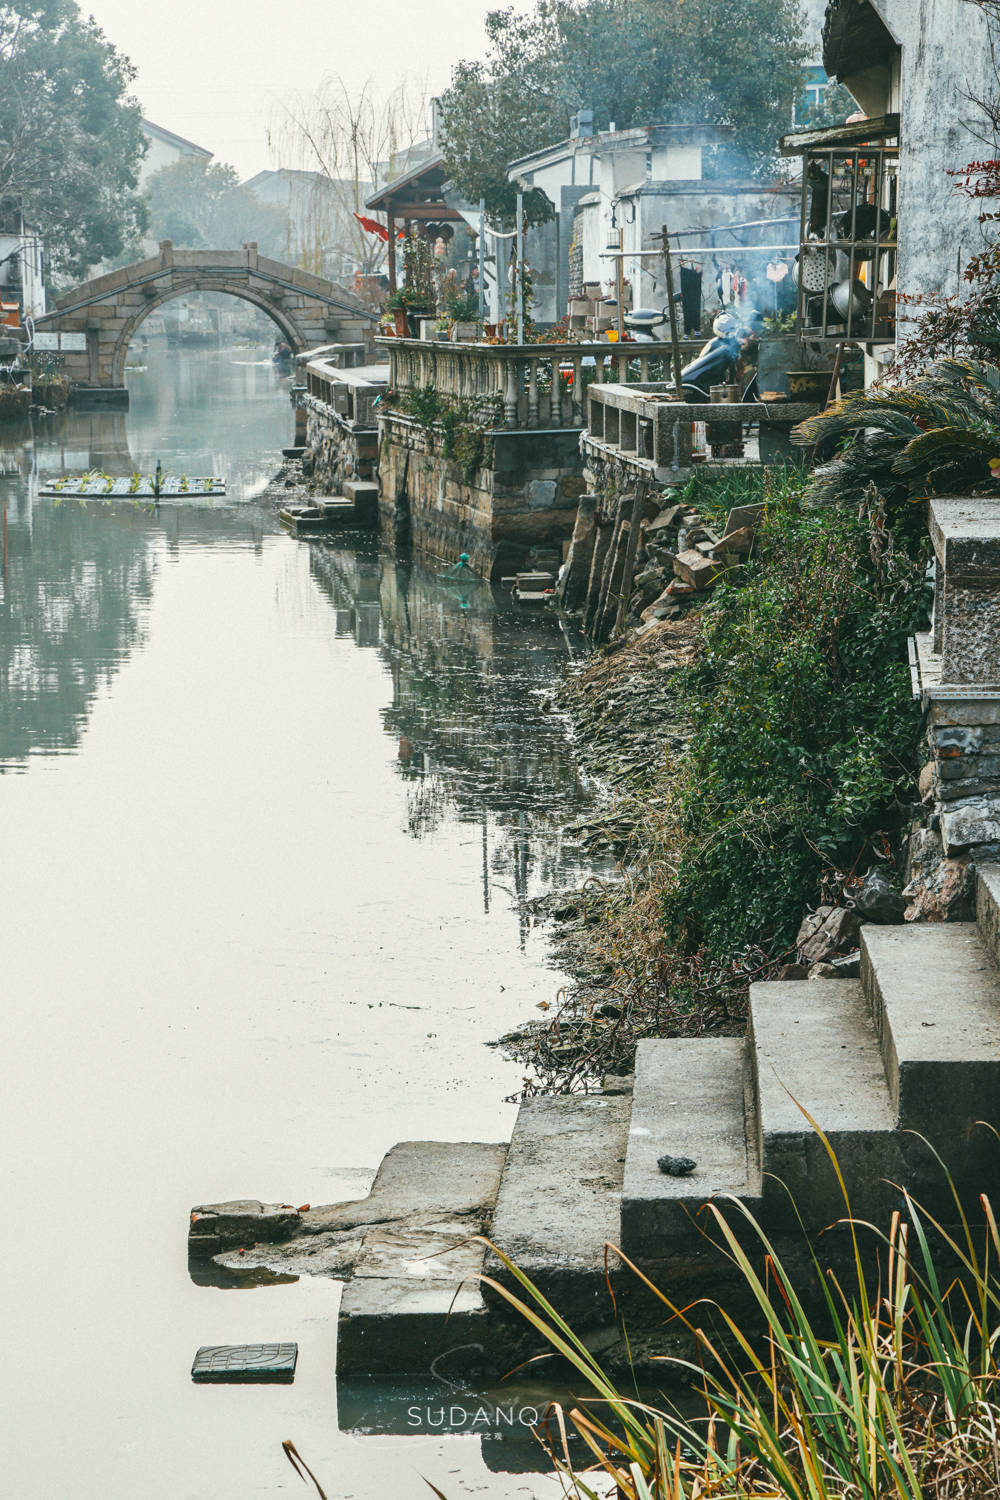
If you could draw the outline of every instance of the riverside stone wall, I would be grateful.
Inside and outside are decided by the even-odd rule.
[[[558,549],[559,553],[572,534],[579,498],[585,490],[578,429],[527,431],[495,429],[483,433],[483,461],[477,468],[442,453],[443,433],[393,411],[379,417],[379,450],[380,510],[383,527],[400,542],[408,537],[416,549],[451,563],[466,552],[476,573],[491,579],[529,565],[533,549]]]
[[[342,494],[345,483],[375,481],[378,452],[378,432],[374,424],[366,425],[343,416],[327,403],[311,395],[300,398],[306,417],[306,442],[312,467],[312,474],[324,491],[330,494]]]

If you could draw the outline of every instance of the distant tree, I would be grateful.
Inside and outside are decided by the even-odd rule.
[[[508,8],[487,16],[488,55],[483,62],[460,62],[443,97],[446,166],[460,190],[473,201],[485,196],[489,211],[510,221],[515,190],[506,182],[506,163],[567,135],[569,116],[585,106],[594,110],[596,129],[663,123],[707,123],[733,126],[734,143],[718,152],[715,173],[758,174],[774,167],[779,136],[790,128],[793,102],[803,86],[803,18],[796,0],[629,0],[536,0],[535,10],[525,17]]]
[[[139,105],[128,93],[135,71],[127,59],[110,44],[92,18],[83,19],[74,0],[0,0],[0,199],[16,202],[28,222],[42,233],[56,278],[76,279],[101,260],[115,257],[138,240],[145,225],[145,205],[137,190],[139,166],[146,148]]]
[[[262,202],[253,191],[242,184],[233,166],[191,156],[153,172],[146,185],[150,230],[157,240],[169,237],[178,247],[195,248],[237,249],[246,242],[256,240],[262,253],[279,257],[284,256],[287,240],[287,216],[277,207]]]
[[[426,93],[420,88],[403,82],[383,97],[370,80],[353,92],[342,79],[331,79],[299,108],[289,110],[269,133],[270,143],[283,162],[316,174],[312,191],[296,196],[301,221],[293,225],[305,269],[319,273],[340,274],[343,261],[350,262],[360,276],[372,276],[385,268],[386,243],[363,229],[355,215],[365,215],[365,200],[416,161],[415,149],[426,140]]]

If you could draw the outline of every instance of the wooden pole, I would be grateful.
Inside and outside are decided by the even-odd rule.
[[[679,400],[684,401],[681,349],[676,306],[674,298],[674,282],[672,258],[667,225],[663,225],[661,230],[670,326],[673,360],[673,368],[676,393]]]
[[[516,336],[518,345],[523,344],[525,312],[524,305],[524,243],[523,220],[523,194],[518,192],[516,200],[516,230],[514,242],[517,250],[517,260],[515,268],[517,293],[517,327]]]
[[[396,268],[396,231],[394,213],[388,209],[387,214],[388,241],[387,264],[389,292],[390,296],[394,295],[397,289]]]
[[[647,494],[647,483],[640,480],[637,484],[630,521],[630,531],[627,542],[619,600],[615,624],[615,633],[620,634],[624,628],[629,598],[631,594],[635,559],[638,547],[639,532],[643,509]]]
[[[482,324],[486,321],[485,250],[485,200],[481,198],[479,206],[479,233],[478,256],[479,282],[479,321],[480,325],[479,336],[482,337]]]

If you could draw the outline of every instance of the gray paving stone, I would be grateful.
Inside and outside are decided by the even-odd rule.
[[[299,1349],[296,1343],[202,1346],[197,1352],[191,1371],[192,1379],[199,1383],[289,1383],[293,1382]]]

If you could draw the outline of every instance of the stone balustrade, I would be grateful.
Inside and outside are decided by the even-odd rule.
[[[792,459],[791,429],[818,412],[816,404],[796,402],[678,403],[672,383],[637,382],[630,384],[596,383],[587,388],[587,429],[583,441],[587,455],[621,462],[629,469],[646,469],[665,482],[691,466],[693,423],[707,424],[710,447],[714,432],[721,444],[738,440],[745,425],[760,425],[760,457],[765,463]]]
[[[623,387],[633,380],[648,381],[652,365],[663,365],[671,355],[665,344],[596,342],[592,343],[501,345],[438,342],[412,339],[384,338],[375,342],[389,356],[391,390],[400,394],[433,386],[440,394],[460,401],[495,400],[503,409],[502,426],[520,430],[583,428],[586,424],[585,392],[593,382],[615,382]],[[685,341],[681,350],[687,359],[701,347],[697,341]]]

